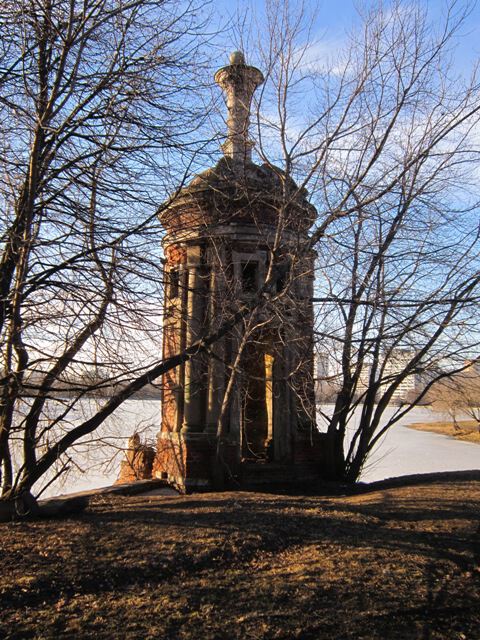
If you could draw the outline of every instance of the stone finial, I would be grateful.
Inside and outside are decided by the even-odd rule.
[[[244,54],[240,51],[234,51],[230,56],[230,65],[219,69],[214,76],[215,82],[225,91],[228,112],[227,125],[228,129],[227,140],[222,146],[225,156],[232,159],[235,166],[251,160],[251,150],[254,144],[248,137],[248,132],[251,102],[255,89],[264,82],[264,77],[260,70],[254,67],[246,65]]]
[[[242,51],[235,51],[230,54],[230,56],[229,60],[231,65],[240,64],[244,65],[246,64],[245,59],[245,57]]]

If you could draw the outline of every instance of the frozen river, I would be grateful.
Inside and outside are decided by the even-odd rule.
[[[402,475],[447,471],[480,469],[480,445],[459,441],[437,434],[410,429],[406,425],[410,423],[443,420],[444,416],[425,408],[416,408],[389,430],[372,455],[360,479],[369,482]],[[79,447],[77,451],[78,469],[62,483],[54,483],[41,497],[112,485],[117,477],[123,448],[128,437],[136,430],[142,432],[142,439],[154,443],[159,427],[160,401],[131,400],[126,402],[109,423],[105,424],[96,437],[94,453],[90,452],[90,446]],[[396,408],[391,407],[386,415],[391,415]]]
[[[408,428],[406,425],[418,422],[440,421],[447,418],[426,408],[415,408],[404,418],[388,430],[384,438],[373,452],[361,476],[361,480],[370,482],[392,477],[420,473],[480,469],[480,445],[473,443],[463,442],[447,436]],[[396,409],[392,407],[387,410],[386,415],[391,415]]]

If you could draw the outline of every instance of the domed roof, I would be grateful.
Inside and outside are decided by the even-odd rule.
[[[284,216],[283,223],[287,229],[307,232],[316,218],[316,210],[308,201],[308,192],[304,189],[299,189],[293,180],[280,169],[268,164],[258,165],[252,162],[247,162],[241,167],[235,165],[228,157],[222,157],[216,165],[197,175],[160,213],[160,218],[164,227],[168,230],[176,230],[232,223],[237,223],[276,226],[280,213]]]
[[[287,177],[281,169],[265,163],[260,166],[250,161],[245,163],[241,168],[233,165],[235,164],[227,157],[222,157],[216,165],[197,175],[191,182],[188,188],[190,190],[209,188],[220,188],[224,189],[229,187],[233,184],[238,188],[248,188],[263,191],[277,191],[282,188],[284,182],[286,182],[290,190],[296,190],[297,188],[293,180]]]

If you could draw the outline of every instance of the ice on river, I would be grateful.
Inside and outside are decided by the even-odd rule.
[[[411,411],[397,423],[390,428],[371,455],[361,475],[361,480],[370,482],[398,476],[420,473],[480,469],[480,448],[478,444],[460,441],[450,437],[430,432],[420,431],[408,428],[408,424],[420,422],[434,422],[448,419],[445,415],[437,413],[427,408],[419,407]],[[390,406],[384,414],[385,418],[390,417],[398,408]]]
[[[389,430],[372,454],[368,463],[361,476],[362,481],[371,481],[415,473],[425,473],[445,471],[480,469],[480,445],[460,441],[442,435],[410,429],[406,425],[417,422],[434,421],[445,419],[445,417],[426,408],[415,408]],[[160,425],[160,402],[156,400],[130,400],[124,403],[89,442],[76,447],[73,457],[78,467],[62,481],[55,482],[43,493],[42,497],[85,490],[113,484],[117,478],[122,452],[128,437],[135,431],[142,433],[142,440],[146,440],[153,444]],[[391,406],[386,413],[387,418],[397,409]]]

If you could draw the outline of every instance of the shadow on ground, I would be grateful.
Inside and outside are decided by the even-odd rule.
[[[423,638],[477,638],[480,620],[478,606],[480,592],[479,481],[465,481],[388,489],[347,497],[282,496],[267,494],[234,493],[174,496],[99,497],[84,514],[72,520],[2,525],[2,576],[0,580],[0,636],[7,638],[244,638]]]

